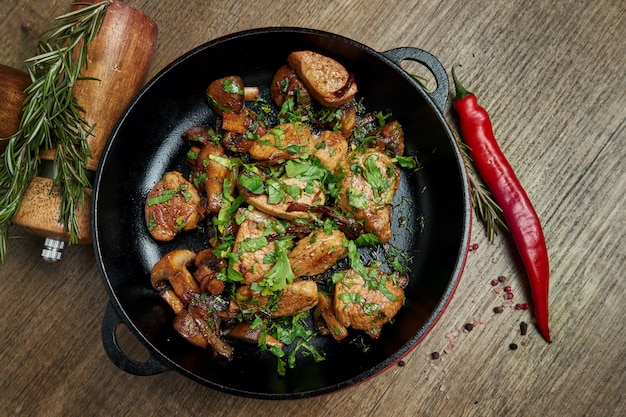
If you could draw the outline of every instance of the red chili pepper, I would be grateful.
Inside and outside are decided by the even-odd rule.
[[[531,202],[506,158],[497,143],[489,116],[485,109],[478,105],[476,96],[464,88],[458,81],[453,67],[452,72],[456,93],[453,105],[459,116],[461,136],[470,149],[470,155],[477,169],[494,198],[503,211],[503,216],[518,250],[528,275],[533,301],[533,310],[539,331],[547,341],[551,342],[548,323],[549,261],[545,240],[540,221]]]

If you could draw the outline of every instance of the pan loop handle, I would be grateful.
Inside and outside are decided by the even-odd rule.
[[[425,92],[432,100],[441,113],[445,112],[449,94],[449,80],[446,70],[437,58],[428,52],[418,48],[410,47],[399,47],[381,53],[393,61],[400,66],[401,62],[405,60],[409,60],[417,62],[425,66],[431,72],[435,79],[437,84],[436,89],[432,92]]]
[[[101,328],[103,347],[109,358],[117,367],[126,372],[134,375],[145,376],[153,375],[165,372],[171,370],[151,353],[149,358],[144,362],[139,362],[130,358],[123,352],[118,343],[115,332],[118,325],[125,325],[111,303],[109,302],[106,309]]]

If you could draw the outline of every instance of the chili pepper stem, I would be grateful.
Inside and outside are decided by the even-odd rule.
[[[462,66],[459,64],[457,64],[452,66],[452,70],[451,71],[453,80],[455,87],[455,100],[460,100],[468,96],[473,94],[464,87],[459,81],[456,75],[456,68]]]

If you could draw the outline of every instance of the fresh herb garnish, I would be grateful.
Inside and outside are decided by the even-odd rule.
[[[347,192],[349,204],[353,207],[357,209],[365,209],[370,205],[367,199],[361,191],[357,189],[352,188],[348,188]]]
[[[226,78],[223,82],[222,84],[222,88],[225,92],[229,93],[234,94],[244,95],[244,90],[237,86],[230,78]]]
[[[264,337],[259,337],[259,347],[263,350],[269,350],[277,359],[277,372],[280,376],[284,376],[288,368],[293,369],[296,365],[298,355],[305,356],[312,356],[315,362],[319,362],[325,359],[324,355],[315,348],[310,342],[315,333],[306,323],[307,311],[293,316],[273,319],[269,324],[258,318],[254,321],[250,328],[262,328],[262,335],[269,334],[290,348],[287,354],[283,348],[276,346],[272,346],[268,348]]]
[[[245,172],[240,176],[239,180],[239,184],[253,194],[259,195],[265,193],[266,189],[263,179],[259,174],[251,172]]]
[[[288,250],[291,244],[291,237],[286,237],[275,241],[276,260],[272,268],[268,271],[260,282],[251,284],[252,290],[259,291],[264,296],[269,296],[275,293],[286,289],[286,286],[294,281],[295,277],[288,258]]]
[[[187,203],[192,198],[192,194],[186,191],[187,187],[187,184],[182,184],[179,188],[175,189],[167,189],[163,190],[161,194],[147,199],[147,205],[151,206],[168,202],[177,195],[181,195]]]

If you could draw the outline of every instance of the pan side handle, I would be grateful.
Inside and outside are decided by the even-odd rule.
[[[441,113],[445,113],[449,92],[449,80],[446,70],[437,58],[428,52],[418,48],[410,47],[399,47],[381,53],[393,61],[400,66],[401,62],[405,60],[409,60],[417,62],[425,66],[431,72],[435,79],[437,85],[434,91],[426,93],[432,100]]]
[[[141,376],[146,376],[158,374],[171,370],[151,353],[149,358],[144,362],[139,362],[130,358],[123,352],[118,343],[115,332],[118,325],[124,325],[118,314],[111,303],[109,302],[105,311],[101,329],[103,346],[106,353],[111,361],[120,369],[128,373]]]

